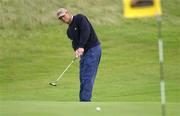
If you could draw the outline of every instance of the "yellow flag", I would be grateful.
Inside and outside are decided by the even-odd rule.
[[[124,17],[129,18],[134,18],[147,17],[160,15],[162,14],[160,0],[123,0],[123,5]]]

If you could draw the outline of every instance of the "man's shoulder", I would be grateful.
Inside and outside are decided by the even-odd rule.
[[[85,18],[86,20],[86,16],[82,14],[77,14],[73,16],[78,20],[81,20]]]
[[[87,17],[83,14],[79,13],[80,14],[76,14],[75,16],[80,17]]]

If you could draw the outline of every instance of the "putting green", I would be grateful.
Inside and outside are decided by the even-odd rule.
[[[1,106],[1,116],[51,116],[49,115],[56,116],[161,116],[161,110],[160,103],[154,102],[93,102],[89,103],[69,102],[57,102],[29,101],[3,101],[5,102],[0,102]],[[170,103],[172,104],[167,104],[167,115],[170,116],[179,116],[180,112],[178,109],[180,109],[180,104],[174,103]],[[100,107],[101,108],[100,112],[96,111],[96,107]]]

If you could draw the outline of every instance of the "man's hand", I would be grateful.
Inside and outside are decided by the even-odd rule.
[[[81,54],[82,56],[84,52],[84,48],[78,48],[75,52],[75,56],[76,58],[80,58]]]

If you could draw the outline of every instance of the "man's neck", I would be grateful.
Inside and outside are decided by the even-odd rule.
[[[73,15],[72,15],[70,20],[68,24],[72,24],[71,23],[73,20]]]

